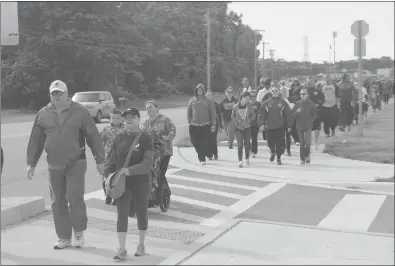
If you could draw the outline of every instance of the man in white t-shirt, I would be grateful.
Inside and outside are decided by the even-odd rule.
[[[330,75],[326,75],[326,83],[322,87],[322,91],[324,95],[325,100],[322,106],[321,115],[324,125],[324,132],[326,137],[330,137],[330,128],[332,136],[335,136],[335,129],[338,124],[339,114],[339,89],[337,85],[333,82]]]

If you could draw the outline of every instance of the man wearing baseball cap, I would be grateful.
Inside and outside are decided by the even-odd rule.
[[[57,80],[51,83],[49,90],[51,102],[37,113],[32,129],[27,149],[27,178],[31,180],[34,176],[34,171],[38,161],[44,149],[47,155],[50,189],[52,204],[51,204],[58,240],[53,249],[63,249],[71,246],[72,231],[74,230],[74,245],[81,248],[85,242],[83,233],[87,228],[87,219],[86,206],[84,201],[85,185],[85,175],[87,168],[85,149],[85,141],[91,149],[96,162],[99,174],[103,175],[105,155],[104,148],[98,130],[89,113],[83,106],[69,99],[67,86],[64,82]]]

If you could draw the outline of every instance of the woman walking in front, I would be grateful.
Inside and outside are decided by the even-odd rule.
[[[134,108],[130,108],[123,113],[124,125],[125,129],[117,134],[106,160],[104,174],[105,177],[119,169],[126,177],[125,191],[121,197],[117,200],[117,228],[119,247],[114,259],[119,260],[123,260],[127,258],[126,243],[126,239],[128,228],[128,218],[131,199],[133,199],[136,214],[139,233],[139,242],[134,256],[141,256],[145,255],[145,248],[144,244],[146,232],[148,225],[148,203],[151,186],[150,177],[149,173],[153,164],[153,153],[152,140],[148,133],[143,131],[139,128],[140,118],[140,114],[138,110]],[[128,168],[122,168],[132,144],[136,137],[140,137],[134,147]]]
[[[247,90],[241,94],[240,98],[240,102],[233,107],[232,113],[232,117],[235,121],[235,134],[237,139],[238,145],[238,153],[239,167],[242,168],[243,166],[243,145],[245,150],[245,161],[246,165],[250,165],[249,158],[251,147],[251,142],[250,144],[251,136],[251,123],[255,118],[255,114],[254,109],[251,103],[249,102],[250,98],[250,94]]]
[[[188,105],[187,112],[187,116],[189,127],[189,133],[191,142],[195,148],[198,155],[198,159],[201,164],[204,165],[206,164],[206,156],[209,150],[209,146],[210,132],[215,132],[216,128],[216,112],[214,102],[205,96],[205,88],[203,84],[198,84],[194,91],[194,97],[192,97]]]

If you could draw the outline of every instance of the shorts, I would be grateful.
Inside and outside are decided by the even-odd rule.
[[[314,120],[313,124],[312,131],[321,130],[321,121],[320,117],[318,117]]]

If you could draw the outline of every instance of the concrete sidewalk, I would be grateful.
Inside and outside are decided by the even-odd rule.
[[[49,211],[21,223],[3,228],[1,234],[1,265],[111,265],[116,264],[139,265],[158,265],[176,252],[190,252],[198,248],[198,239],[209,233],[215,232],[221,229],[194,225],[182,224],[160,221],[150,221],[146,239],[146,249],[147,255],[142,257],[133,257],[138,241],[138,233],[136,219],[129,218],[129,228],[127,242],[127,247],[129,255],[128,260],[121,262],[117,262],[112,259],[118,246],[116,227],[116,213],[102,212],[98,210],[88,209],[88,229],[85,233],[85,245],[82,249],[69,248],[62,250],[53,250],[53,244],[57,241],[52,215]]]
[[[241,221],[219,235],[212,235],[210,239],[206,237],[206,243],[201,245],[200,249],[190,254],[181,253],[177,254],[163,262],[162,265],[262,265],[268,264],[278,265],[394,265],[394,240],[393,235],[365,234],[322,229],[311,227],[277,223],[246,221]]]
[[[299,152],[299,147],[292,146],[292,156],[288,158],[285,154],[282,158],[283,165],[279,166],[274,162],[269,162],[269,149],[265,146],[259,146],[258,151],[258,157],[250,159],[251,165],[243,168],[238,168],[237,149],[230,150],[226,147],[218,147],[219,160],[215,161],[207,161],[207,165],[201,166],[199,163],[194,148],[175,148],[171,164],[177,167],[199,169],[203,172],[208,171],[214,171],[241,176],[248,176],[270,181],[291,182],[326,183],[362,183],[371,182],[380,177],[390,177],[394,175],[394,165],[358,161],[341,158],[322,153],[323,146],[320,146],[318,151],[313,150],[311,157],[312,161],[310,165],[300,165]]]

